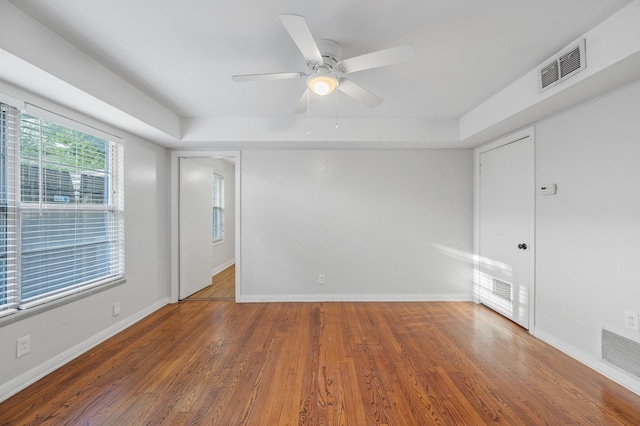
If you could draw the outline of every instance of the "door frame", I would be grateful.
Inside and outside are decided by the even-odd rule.
[[[241,266],[241,157],[241,151],[218,150],[172,150],[170,158],[170,200],[171,206],[170,217],[170,239],[171,243],[170,256],[171,275],[170,280],[170,303],[177,303],[179,299],[180,272],[179,233],[179,185],[180,181],[179,168],[179,158],[196,158],[229,157],[234,158],[235,164],[235,261],[236,268],[235,279],[235,299],[237,303],[242,293]]]
[[[480,304],[480,279],[481,275],[480,266],[480,164],[481,154],[518,141],[527,138],[531,138],[533,145],[534,158],[532,160],[534,163],[534,183],[535,181],[535,134],[534,127],[532,126],[517,131],[510,134],[474,148],[474,257],[474,292],[473,299],[475,303]],[[535,325],[535,253],[536,249],[535,238],[535,223],[536,219],[535,210],[535,205],[536,191],[534,186],[531,191],[533,211],[529,213],[531,217],[529,234],[529,238],[531,250],[528,250],[530,267],[529,274],[529,304],[528,309],[529,323],[528,332],[534,335]]]

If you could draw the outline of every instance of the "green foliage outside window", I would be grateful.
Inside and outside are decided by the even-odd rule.
[[[49,168],[68,171],[82,170],[86,171],[105,172],[107,165],[108,142],[103,139],[78,131],[23,113],[21,118],[20,149],[22,161],[31,164],[39,163],[40,139],[42,137],[43,160]]]

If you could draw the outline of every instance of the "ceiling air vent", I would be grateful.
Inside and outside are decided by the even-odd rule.
[[[542,66],[539,70],[540,91],[543,91],[559,83],[583,70],[586,66],[585,43],[585,39],[583,39],[576,44],[566,49],[561,52],[553,59]]]

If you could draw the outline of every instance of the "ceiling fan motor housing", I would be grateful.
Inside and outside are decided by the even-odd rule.
[[[342,52],[341,48],[338,43],[332,40],[322,39],[316,41],[317,45],[320,52],[323,60],[323,64],[310,64],[314,70],[321,68],[325,68],[330,72],[338,70],[338,65],[342,57]]]

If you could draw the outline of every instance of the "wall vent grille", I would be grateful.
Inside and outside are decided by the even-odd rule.
[[[617,334],[603,328],[602,331],[602,358],[608,362],[637,377],[640,377],[640,343]]]
[[[492,294],[511,303],[512,299],[512,286],[510,283],[494,278],[493,281]]]
[[[540,91],[543,91],[563,81],[568,78],[573,76],[582,70],[586,68],[586,62],[585,39],[582,39],[580,42],[564,50],[549,62],[545,63],[539,70],[539,77]]]
[[[548,87],[559,80],[558,62],[554,61],[542,68],[540,77],[541,81],[541,90]]]

